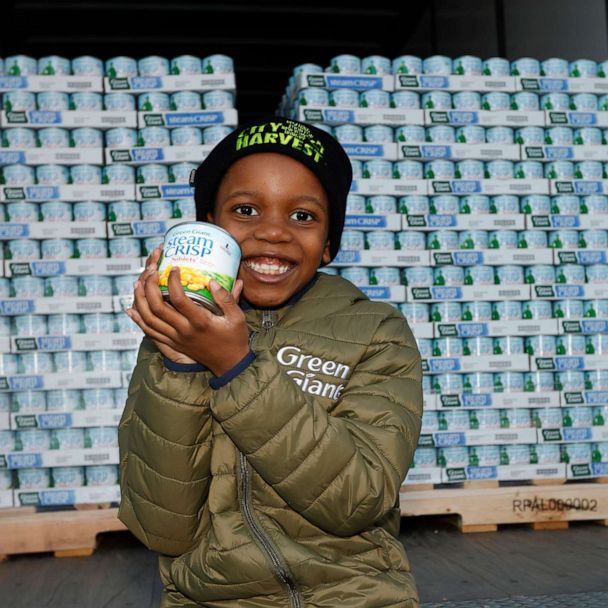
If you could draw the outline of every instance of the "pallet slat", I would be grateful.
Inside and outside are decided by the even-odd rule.
[[[77,511],[75,510],[50,512],[22,512],[18,509],[12,509],[7,513],[0,515],[0,558],[17,554],[45,552],[52,552],[58,557],[91,555],[97,546],[97,535],[103,532],[123,531],[127,528],[117,518],[118,508]]]

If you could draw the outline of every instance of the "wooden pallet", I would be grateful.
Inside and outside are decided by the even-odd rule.
[[[400,497],[401,515],[405,517],[436,515],[441,516],[455,516],[458,527],[463,533],[496,531],[501,524],[527,524],[536,529],[566,529],[572,521],[596,521],[608,527],[608,485],[589,480],[585,483],[569,483],[545,485],[498,485],[495,481],[493,486],[485,482],[481,485],[466,481],[467,486],[425,490],[413,490],[407,487],[403,488]]]
[[[10,555],[45,552],[53,552],[56,557],[90,556],[97,547],[97,535],[101,533],[126,530],[124,524],[117,519],[118,508],[109,508],[78,510],[68,510],[49,512],[38,512],[29,508],[17,508],[0,511],[0,560],[5,559]]]

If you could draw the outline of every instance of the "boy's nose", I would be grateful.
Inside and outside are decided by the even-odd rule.
[[[271,242],[285,242],[291,240],[291,233],[283,220],[279,218],[274,219],[270,218],[265,218],[265,221],[261,222],[256,228],[255,233],[255,239]]]

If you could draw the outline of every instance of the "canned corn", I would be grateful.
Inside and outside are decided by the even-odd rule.
[[[490,266],[478,265],[480,266],[464,267],[464,285],[495,285],[494,268]]]
[[[395,142],[423,143],[426,139],[426,132],[424,127],[419,125],[407,125],[394,128]]]
[[[398,108],[419,109],[421,103],[419,94],[413,91],[398,91],[390,94],[390,108]]]
[[[378,160],[365,161],[362,166],[362,177],[366,179],[370,178],[375,179],[392,179],[393,168],[392,163],[389,161],[377,159]]]
[[[579,238],[577,230],[560,230],[558,231],[553,231],[549,232],[549,247],[560,249],[562,248],[567,249],[577,249],[579,244]]]
[[[79,295],[78,280],[76,277],[66,276],[58,276],[56,277],[49,277],[44,279],[45,283],[45,297],[52,297],[57,296],[62,297],[74,297]]]
[[[164,112],[170,110],[170,100],[168,94],[159,92],[147,92],[149,93],[142,94],[138,96],[137,105],[139,111],[146,112]]]
[[[417,302],[411,303],[401,303],[399,308],[409,323],[413,323],[426,322],[430,321],[430,309],[429,304]]]
[[[482,337],[467,338],[463,340],[463,356],[490,356],[493,352],[493,342],[492,338],[481,336]]]
[[[427,233],[427,249],[434,250],[452,251],[458,249],[458,239],[459,241],[458,233],[454,231],[442,230],[444,231],[435,231]]]
[[[552,306],[551,302],[540,300],[533,300],[529,301],[523,302],[522,307],[522,319],[533,319],[537,320],[544,319],[550,319],[553,315]]]
[[[517,301],[503,300],[505,301],[496,302],[492,303],[492,320],[500,320],[504,321],[517,320],[521,320],[523,315],[521,302]]]
[[[460,266],[443,266],[433,268],[434,285],[441,286],[447,285],[448,286],[460,286],[464,285],[464,269]]]
[[[360,74],[362,69],[360,58],[353,55],[343,54],[333,57],[330,61],[330,71],[335,73],[352,74]]]
[[[377,55],[372,55],[362,59],[361,64],[362,72],[366,74],[381,74],[386,75],[391,74],[391,60],[386,57]]]
[[[405,269],[404,275],[405,283],[406,285],[414,287],[427,287],[433,285],[433,270],[429,267],[410,267]]]
[[[395,179],[423,179],[423,165],[420,161],[406,160],[394,162],[392,166],[392,177]]]
[[[434,393],[439,394],[460,394],[464,391],[463,384],[463,377],[459,374],[437,374],[432,377],[432,388]]]
[[[20,128],[14,128],[4,129],[2,132],[1,146],[6,148],[23,149],[35,148],[37,144],[36,132],[32,129],[18,127]]]
[[[448,110],[452,108],[452,98],[450,93],[443,91],[427,91],[421,97],[421,106],[425,109]]]
[[[37,105],[39,110],[44,111],[56,111],[54,112],[66,111],[70,109],[70,104],[69,95],[66,93],[62,93],[54,91],[49,91],[45,92],[37,93]]]
[[[517,76],[534,77],[540,75],[540,62],[537,60],[532,58],[524,57],[511,62],[511,75]]]
[[[574,137],[572,129],[565,127],[552,127],[545,130],[545,143],[549,145],[566,146],[571,146],[574,142]]]
[[[364,249],[381,250],[395,250],[395,236],[393,232],[387,231],[375,231],[368,233],[364,233]]]
[[[499,126],[487,128],[485,134],[486,139],[487,143],[502,144],[511,144],[515,143],[515,137],[513,129],[509,127]]]
[[[92,239],[80,239],[75,241],[74,248],[74,257],[85,259],[98,259],[107,257],[107,241],[103,239],[90,238]]]
[[[108,111],[115,111],[126,112],[135,111],[136,105],[135,97],[133,95],[125,93],[106,93],[103,98],[104,109]]]
[[[478,160],[474,160],[466,159],[468,160],[457,161],[455,167],[454,176],[458,179],[480,180],[484,178],[484,163]]]
[[[485,143],[486,139],[486,128],[475,125],[467,125],[462,127],[457,128],[455,133],[457,142],[461,143],[480,144]]]
[[[89,56],[81,56],[71,60],[71,65],[72,73],[77,76],[104,76],[103,62],[97,58]]]
[[[540,109],[540,105],[539,96],[535,93],[523,91],[511,95],[511,109],[525,111],[536,111]]]
[[[420,57],[408,55],[403,55],[392,60],[392,70],[393,74],[421,74],[423,70],[422,60]]]
[[[440,302],[431,304],[431,320],[435,322],[444,322],[448,323],[461,321],[462,313],[461,303],[455,302]]]
[[[434,55],[424,59],[422,63],[423,72],[424,74],[445,75],[451,75],[453,68],[452,59],[446,56]]]
[[[479,93],[471,91],[461,91],[453,94],[452,98],[453,108],[461,110],[477,110],[481,109],[481,96]]]
[[[465,321],[486,322],[492,320],[492,308],[490,302],[484,302],[479,301],[475,302],[467,303],[462,304],[462,320]]]
[[[514,249],[518,248],[518,234],[516,231],[508,230],[498,230],[492,231],[488,234],[488,248],[493,249]]]
[[[509,61],[501,57],[494,57],[483,61],[482,66],[482,72],[484,75],[499,76],[508,76],[511,74]]]

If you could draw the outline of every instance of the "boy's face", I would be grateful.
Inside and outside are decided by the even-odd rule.
[[[274,153],[256,153],[236,161],[225,174],[218,189],[213,213],[207,219],[228,231],[240,243],[242,258],[238,277],[243,280],[243,297],[255,307],[273,307],[281,305],[310,281],[322,263],[328,263],[330,259],[328,236],[329,222],[329,204],[325,190],[315,175],[304,165],[288,156]]]

